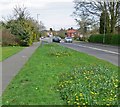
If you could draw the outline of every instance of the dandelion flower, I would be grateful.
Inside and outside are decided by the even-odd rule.
[[[80,94],[81,98],[83,95],[81,92]]]

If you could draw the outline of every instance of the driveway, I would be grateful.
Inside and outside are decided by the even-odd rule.
[[[83,52],[96,57],[100,59],[106,60],[107,61],[113,64],[118,66],[118,58],[120,54],[119,51],[119,47],[116,46],[106,45],[91,43],[83,42],[79,42],[67,43],[61,42],[60,44],[63,46],[73,49],[78,51]]]

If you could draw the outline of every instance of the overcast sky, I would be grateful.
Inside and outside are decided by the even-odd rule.
[[[38,17],[39,21],[42,21],[45,25],[48,30],[51,27],[56,30],[59,30],[61,28],[67,28],[71,27],[75,28],[79,27],[77,26],[75,21],[73,17],[71,16],[73,11],[74,11],[74,5],[73,0],[0,0],[0,20],[3,20],[2,16],[3,17],[8,18],[6,17],[13,14],[13,8],[16,6],[22,6],[27,7],[28,11],[29,11],[30,15],[36,19],[37,19],[37,14],[39,14]]]

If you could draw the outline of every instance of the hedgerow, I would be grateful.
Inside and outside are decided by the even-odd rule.
[[[91,35],[88,40],[89,42],[96,43],[101,43],[115,45],[120,45],[120,34],[105,34],[107,35],[102,34],[99,34],[95,35]]]

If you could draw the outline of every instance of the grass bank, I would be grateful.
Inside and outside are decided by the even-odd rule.
[[[14,46],[15,47],[10,46],[8,47],[0,47],[0,61],[2,61],[11,56],[22,50],[24,47]]]
[[[97,96],[98,100],[96,98],[96,102],[100,101],[99,102],[99,105],[101,105],[103,101],[101,98],[105,99],[106,96],[110,97],[116,95],[117,82],[118,80],[117,75],[118,67],[113,65],[112,64],[102,60],[100,60],[92,56],[82,53],[54,44],[45,44],[41,46],[40,46],[21,70],[18,74],[11,82],[3,94],[3,105],[67,105],[72,104],[77,105],[81,104],[78,102],[81,102],[85,104],[84,101],[87,102],[88,105],[93,104],[97,104],[92,100],[92,96],[95,95]],[[100,94],[96,93],[99,92],[101,91],[103,95],[99,98]],[[115,104],[117,102],[116,98],[113,102],[111,98],[110,100]],[[100,84],[98,83],[102,84],[97,86],[97,88],[95,88],[96,84]],[[109,86],[110,89],[106,89],[108,84]],[[89,85],[89,80],[93,80],[90,83]],[[112,93],[108,90],[110,90],[114,91]],[[97,70],[102,72],[102,73],[97,72]],[[98,65],[101,66],[97,69]],[[97,79],[99,76],[100,80]],[[111,80],[107,82],[106,81],[106,80]],[[109,94],[110,94],[114,94],[110,96]],[[75,74],[75,78],[73,74]],[[84,99],[82,99],[83,97],[84,95]],[[79,73],[82,73],[82,77],[81,74]],[[90,77],[89,75],[90,72]],[[89,79],[84,79],[87,78]]]

